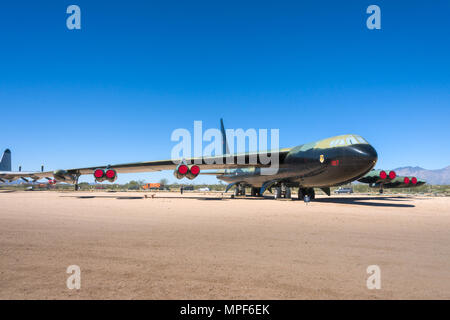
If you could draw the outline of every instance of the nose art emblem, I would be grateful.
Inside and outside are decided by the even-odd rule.
[[[319,157],[320,163],[322,163],[324,162],[324,155],[320,155],[320,159]]]

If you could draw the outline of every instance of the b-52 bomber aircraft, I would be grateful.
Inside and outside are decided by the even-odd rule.
[[[314,200],[315,196],[314,188],[319,188],[330,196],[330,187],[342,185],[357,180],[375,185],[382,183],[384,187],[393,186],[398,182],[393,171],[389,172],[384,179],[371,172],[377,161],[377,152],[365,139],[358,135],[351,134],[341,135],[314,142],[263,153],[264,155],[277,156],[279,160],[279,166],[275,173],[268,175],[262,172],[269,166],[261,161],[261,152],[240,154],[229,154],[224,126],[221,119],[223,154],[210,157],[193,158],[173,160],[164,160],[88,167],[43,172],[12,172],[10,152],[6,150],[0,165],[0,181],[7,181],[30,178],[34,180],[45,178],[60,182],[73,184],[78,191],[78,180],[81,175],[93,175],[97,182],[110,181],[115,182],[119,173],[136,173],[166,170],[174,170],[174,175],[179,179],[183,178],[194,179],[200,174],[214,175],[219,179],[229,183],[226,192],[234,186],[236,196],[245,195],[245,188],[250,187],[252,196],[261,196],[266,190],[273,191],[275,200],[281,197],[291,198],[291,190],[294,186],[299,190],[298,195],[299,199],[309,198]],[[244,158],[244,163],[237,161],[238,157]],[[251,163],[250,159],[257,159],[256,163]],[[202,170],[217,170],[212,172]]]

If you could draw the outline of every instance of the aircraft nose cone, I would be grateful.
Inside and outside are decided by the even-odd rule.
[[[369,144],[359,144],[350,146],[348,150],[350,154],[351,161],[350,161],[356,170],[367,171],[373,168],[377,162],[378,156],[376,150]]]
[[[376,162],[378,157],[376,150],[369,144],[361,144],[350,147],[353,153],[355,158],[361,158],[359,159],[371,162],[370,161]]]

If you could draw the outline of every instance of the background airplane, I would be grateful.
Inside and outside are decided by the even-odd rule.
[[[35,182],[40,179],[45,178],[47,179],[49,184],[56,184],[56,180],[51,178],[52,174],[43,172],[43,166],[41,172],[23,172],[19,166],[19,171],[11,171],[12,167],[11,162],[11,151],[8,149],[6,149],[3,154],[0,163],[0,182],[4,182],[3,183],[15,181],[21,178],[25,182]]]

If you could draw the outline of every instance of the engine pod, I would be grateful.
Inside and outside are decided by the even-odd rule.
[[[189,170],[188,166],[182,163],[178,165],[174,172],[174,176],[178,179],[182,179],[182,178],[186,177],[189,172]]]

